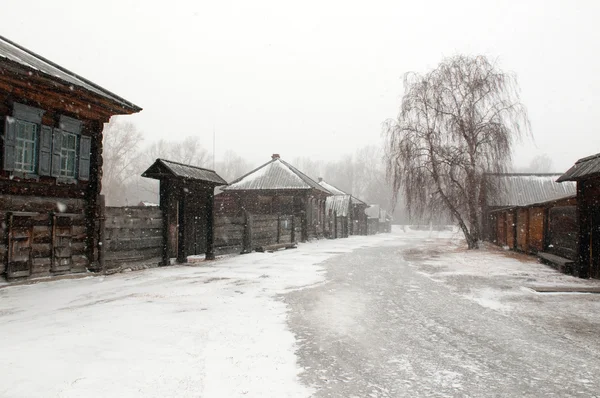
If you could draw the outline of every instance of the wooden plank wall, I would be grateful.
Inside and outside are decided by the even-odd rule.
[[[577,259],[577,248],[579,228],[577,217],[577,208],[573,205],[567,206],[559,206],[553,207],[548,210],[547,245],[547,251],[554,254],[576,261]]]
[[[496,223],[497,227],[496,236],[496,241],[498,245],[503,247],[507,245],[506,224],[506,213],[502,212],[503,213],[498,213],[496,216]]]
[[[251,216],[252,218],[252,229],[251,233],[252,239],[252,248],[279,243],[290,243],[291,241],[292,216],[286,215],[279,216],[277,215],[262,215],[256,214]]]
[[[214,227],[215,239],[214,244],[216,253],[220,254],[241,253],[243,249],[243,244],[245,224],[245,216],[240,216],[216,215],[214,221]]]
[[[1,220],[0,237],[0,275],[5,275],[6,271],[9,237],[10,233],[8,219],[11,212],[24,212],[32,214],[20,216],[22,226],[16,226],[12,234],[26,235],[30,237],[19,244],[22,250],[29,250],[30,277],[37,277],[68,272],[84,272],[89,263],[85,247],[86,231],[84,213],[85,201],[81,199],[63,198],[49,198],[13,195],[0,195],[0,216]],[[53,247],[58,247],[53,230],[53,214],[68,214],[69,222],[63,228],[68,231],[68,239],[70,243],[70,252],[71,262],[68,270],[52,268],[54,258]]]
[[[516,224],[515,214],[512,210],[506,213],[506,245],[511,249],[515,248],[516,241],[515,232],[515,222]]]
[[[517,233],[516,245],[517,249],[522,251],[527,252],[529,248],[528,236],[529,224],[529,215],[527,209],[517,209],[516,235]]]
[[[115,268],[125,263],[144,261],[156,258],[156,265],[160,260],[163,242],[162,225],[162,211],[157,207],[106,207],[105,213],[106,215],[104,236],[105,254],[105,265],[107,269]]]
[[[544,250],[544,207],[533,207],[528,209],[529,213],[528,217],[529,217],[528,241],[529,245],[528,250],[531,253],[536,253]]]

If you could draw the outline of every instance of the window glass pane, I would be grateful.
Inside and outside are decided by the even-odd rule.
[[[28,173],[35,172],[37,147],[37,131],[38,127],[36,124],[20,120],[16,120],[17,126],[16,126],[15,159],[15,170],[17,171],[30,172]]]
[[[78,137],[74,134],[63,132],[61,143],[61,165],[60,176],[65,177],[74,178],[75,175],[77,156],[76,157],[77,139]]]

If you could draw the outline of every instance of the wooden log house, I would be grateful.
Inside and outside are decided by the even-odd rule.
[[[273,154],[271,160],[243,176],[231,182],[215,199],[222,214],[241,215],[245,214],[256,215],[268,215],[291,216],[293,220],[298,220],[301,226],[299,238],[303,241],[324,236],[325,230],[325,206],[326,198],[332,194],[305,174],[280,158],[279,154]],[[296,235],[294,239],[298,239]]]
[[[600,153],[580,159],[565,173],[557,181],[562,184],[571,184],[576,183],[576,213],[578,229],[577,234],[577,262],[574,273],[583,278],[600,278],[600,157]]]
[[[5,38],[0,36],[0,134],[2,138],[0,142],[0,217],[2,221],[0,232],[0,274],[9,279],[41,276],[102,269],[102,262],[99,247],[101,240],[100,216],[101,212],[102,144],[103,125],[113,116],[140,112],[141,108],[72,72]]]

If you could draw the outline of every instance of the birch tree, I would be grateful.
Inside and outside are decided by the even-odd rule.
[[[477,248],[481,236],[482,216],[481,206],[484,193],[491,194],[502,187],[490,187],[484,183],[484,174],[505,172],[510,165],[513,145],[519,138],[530,133],[530,126],[525,107],[521,102],[516,77],[501,70],[484,56],[473,57],[460,55],[442,61],[435,69],[424,75],[413,73],[406,74],[404,80],[405,92],[397,119],[385,121],[384,128],[386,139],[387,175],[392,184],[395,195],[404,194],[408,211],[417,216],[442,211],[449,213],[461,228],[470,249]]]

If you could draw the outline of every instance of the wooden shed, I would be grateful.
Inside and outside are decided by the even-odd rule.
[[[178,262],[183,263],[187,262],[187,256],[205,254],[206,259],[214,259],[214,191],[216,186],[227,185],[226,181],[212,170],[179,163],[163,159],[157,159],[141,176],[154,179],[160,180],[160,206],[163,216],[163,242],[162,265],[170,265],[170,259],[176,257]]]
[[[568,237],[573,234],[573,222],[567,222],[568,215],[573,213],[568,208],[574,209],[575,201],[575,184],[560,185],[555,181],[559,174],[495,174],[488,176],[498,188],[495,196],[486,198],[487,204],[485,217],[486,223],[486,234],[487,239],[501,246],[528,253],[547,252],[569,258],[574,256],[574,241]]]
[[[101,211],[102,146],[103,126],[112,116],[140,112],[141,108],[80,76],[7,39],[0,36],[0,117],[4,120],[0,125],[0,153],[2,157],[0,176],[0,216],[3,222],[0,231],[0,273],[9,279],[102,269],[102,260],[99,248],[101,241],[100,215]]]
[[[352,196],[319,178],[319,185],[323,187],[333,194],[326,198],[326,219],[325,223],[326,235],[330,238],[344,238],[349,236],[353,227],[353,209]]]
[[[218,206],[222,214],[243,214],[244,212],[255,215],[275,215],[297,217],[301,225],[301,240],[305,241],[312,238],[323,237],[325,232],[325,210],[326,198],[332,194],[305,174],[280,158],[279,154],[273,154],[271,160],[243,176],[231,182],[217,197]]]
[[[563,184],[571,184],[576,183],[577,207],[576,215],[578,227],[577,254],[577,262],[575,273],[582,278],[600,278],[600,157],[600,153],[580,159],[566,172],[557,181]]]

